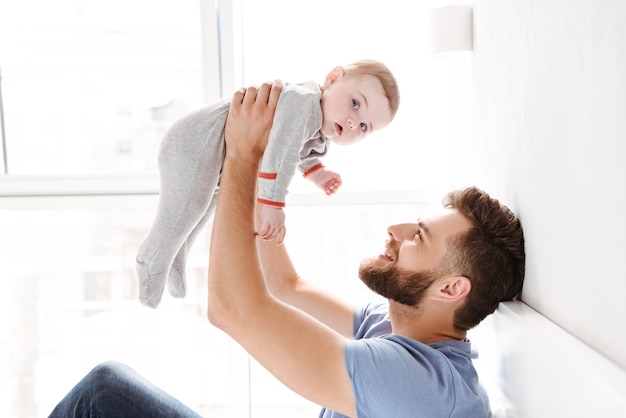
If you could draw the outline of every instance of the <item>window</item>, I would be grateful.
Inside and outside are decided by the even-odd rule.
[[[196,0],[172,1],[168,0],[152,1],[147,0],[95,2],[62,0],[56,1],[14,2],[4,8],[0,21],[0,58],[6,156],[8,174],[39,175],[70,174],[74,175],[146,173],[155,171],[155,153],[162,131],[176,118],[186,111],[199,106],[203,99],[202,46],[199,6]]]

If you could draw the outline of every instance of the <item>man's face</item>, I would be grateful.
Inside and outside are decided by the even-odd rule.
[[[388,229],[389,239],[386,243],[385,251],[376,258],[365,260],[360,266],[359,275],[366,285],[376,292],[387,298],[409,305],[417,305],[428,288],[441,273],[438,268],[447,250],[447,239],[470,229],[472,224],[455,209],[446,209],[439,215],[421,219],[414,223],[409,223],[390,226]]]

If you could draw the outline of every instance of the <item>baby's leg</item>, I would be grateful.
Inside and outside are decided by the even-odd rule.
[[[164,138],[159,156],[160,188],[159,202],[155,219],[136,256],[136,267],[139,278],[139,299],[145,306],[157,307],[161,300],[166,281],[174,259],[183,244],[206,213],[218,182],[223,154],[223,147],[219,137],[220,130],[216,131],[217,136],[212,143],[196,142],[197,138],[191,136],[187,139],[188,132],[184,129],[171,129]]]
[[[185,297],[187,292],[186,275],[186,262],[188,253],[197,236],[204,228],[207,222],[213,216],[217,201],[217,191],[212,198],[208,209],[198,224],[191,233],[186,241],[182,245],[172,264],[172,267],[169,273],[167,284],[169,293],[174,297],[181,298]]]

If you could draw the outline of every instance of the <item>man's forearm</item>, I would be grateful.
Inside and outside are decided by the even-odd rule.
[[[240,313],[239,304],[245,307],[248,302],[243,299],[266,291],[258,261],[256,250],[254,220],[255,193],[256,177],[260,160],[241,158],[227,158],[224,164],[220,188],[220,194],[213,227],[210,249],[209,274],[209,315],[216,321],[235,319]]]
[[[253,312],[261,307],[261,301],[267,301],[268,294],[259,264],[255,238],[254,212],[256,193],[256,181],[261,160],[270,132],[274,113],[280,92],[280,86],[265,84],[259,89],[253,88],[241,89],[233,95],[225,128],[226,152],[220,185],[220,192],[214,220],[210,249],[208,287],[209,293],[208,306],[208,315],[211,322],[223,328],[227,327],[234,332],[238,332]]]

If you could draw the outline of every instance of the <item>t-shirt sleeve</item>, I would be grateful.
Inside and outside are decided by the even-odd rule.
[[[388,303],[370,303],[365,305],[355,308],[353,319],[353,335],[355,339],[371,338],[391,333],[391,324],[388,318]]]

